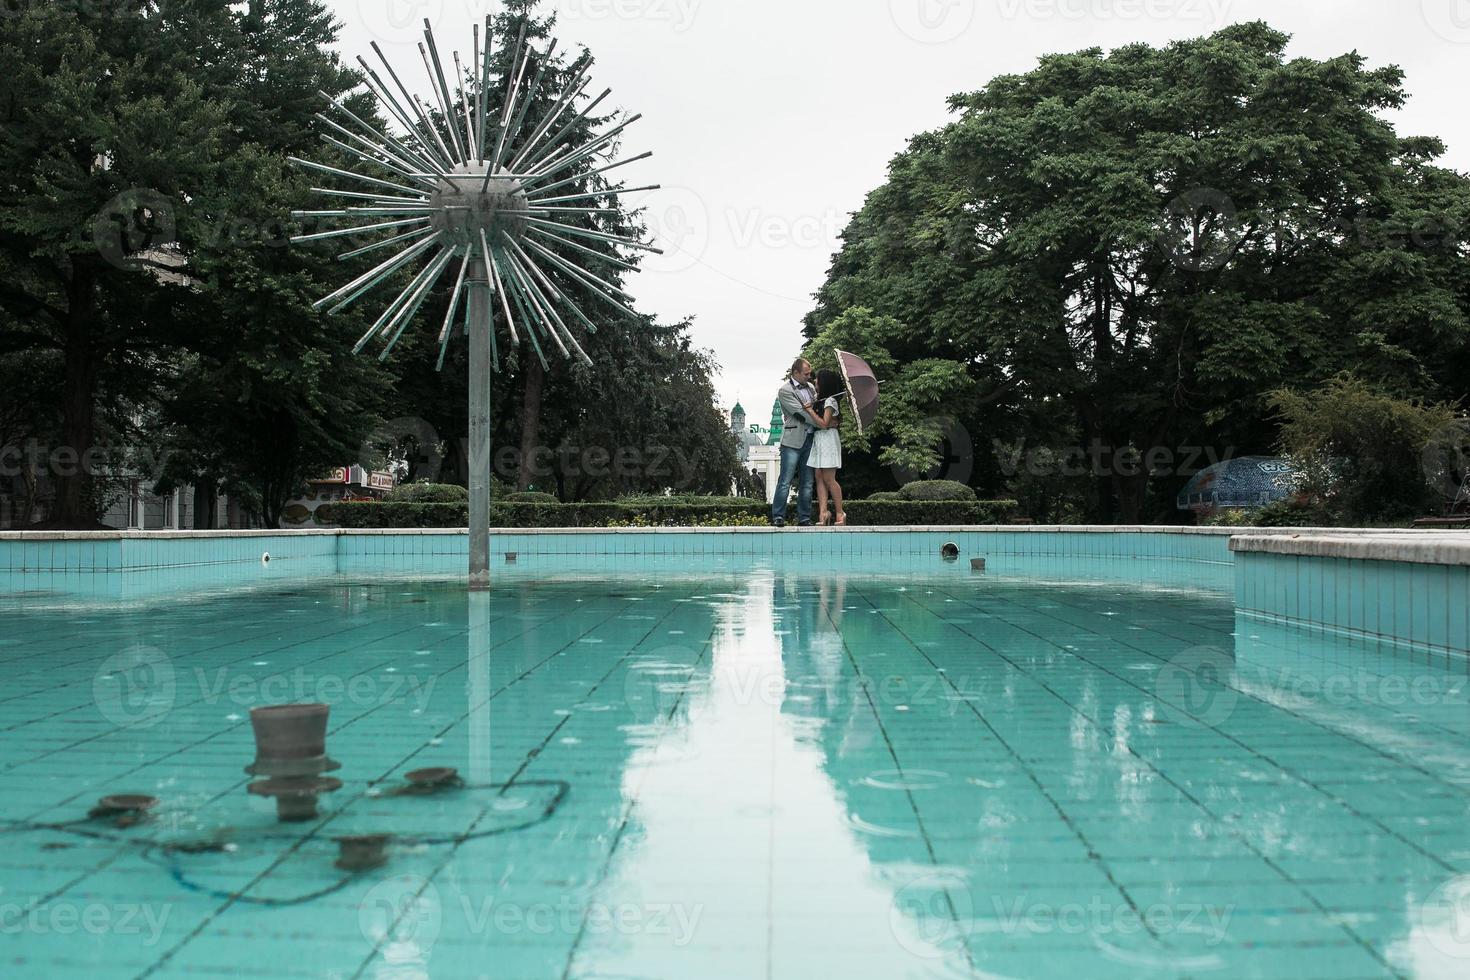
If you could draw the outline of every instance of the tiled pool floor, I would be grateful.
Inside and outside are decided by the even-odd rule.
[[[991,575],[873,578],[752,566],[738,574],[512,579],[486,597],[450,585],[357,580],[173,604],[0,612],[0,977],[1078,977],[1470,977],[1470,713],[1466,665],[1281,629],[1235,616],[1228,596],[1125,586],[1054,586]],[[269,802],[246,793],[252,705],[321,699],[332,705],[329,753],[344,764],[316,823],[280,825]],[[393,833],[388,865],[356,876],[335,869],[336,835]],[[130,829],[84,818],[99,796],[120,791],[159,796],[157,816]],[[433,796],[393,795],[409,769],[457,766],[468,786]]]

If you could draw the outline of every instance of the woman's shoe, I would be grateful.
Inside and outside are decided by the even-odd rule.
[[[847,518],[845,512],[841,512],[836,518],[835,523],[836,526],[847,526]]]
[[[829,516],[826,511],[820,511],[816,521],[817,526],[826,526],[829,520]]]

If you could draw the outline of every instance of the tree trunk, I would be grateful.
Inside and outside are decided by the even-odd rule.
[[[48,524],[61,528],[91,529],[99,526],[92,489],[93,475],[86,470],[95,437],[95,406],[99,359],[92,343],[96,305],[96,274],[86,258],[75,257],[68,289],[68,317],[65,325],[63,390],[62,449],[66,455],[56,458],[55,477],[57,489],[55,509]]]
[[[517,491],[527,491],[535,480],[535,474],[532,470],[539,434],[540,415],[545,376],[544,371],[538,359],[528,357],[522,402],[520,455],[516,486]]]

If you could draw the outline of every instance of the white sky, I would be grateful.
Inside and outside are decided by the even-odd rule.
[[[671,320],[693,315],[696,343],[714,350],[724,370],[716,385],[726,405],[741,397],[753,422],[762,422],[780,376],[801,345],[800,328],[850,214],[884,178],[887,164],[913,134],[944,124],[948,95],[979,88],[998,73],[1026,71],[1044,53],[1200,36],[1233,22],[1262,19],[1295,37],[1289,55],[1328,57],[1357,48],[1373,66],[1395,63],[1405,67],[1411,102],[1396,118],[1400,133],[1439,135],[1450,144],[1449,165],[1470,170],[1470,124],[1463,107],[1470,84],[1470,0],[546,0],[542,9],[557,11],[562,46],[587,45],[596,57],[594,88],[613,87],[609,104],[645,115],[628,133],[627,156],[651,148],[656,156],[620,171],[634,185],[662,183],[664,190],[629,198],[648,207],[647,220],[671,252],[652,258],[630,284],[641,309]],[[469,26],[500,6],[492,0],[331,0],[343,27],[342,52],[372,56],[367,43],[377,39],[406,80],[423,76],[416,44],[427,16],[443,49],[469,49]]]

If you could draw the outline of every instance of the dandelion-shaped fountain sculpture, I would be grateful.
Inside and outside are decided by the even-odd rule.
[[[371,187],[371,191],[313,188],[313,192],[363,202],[337,210],[292,212],[295,218],[368,220],[368,224],[293,237],[294,243],[382,232],[387,238],[338,256],[345,259],[400,246],[400,251],[313,305],[336,313],[415,262],[427,260],[357,344],[355,353],[380,339],[385,360],[439,280],[459,260],[449,307],[440,331],[438,368],[442,369],[462,295],[466,293],[464,329],[469,338],[470,589],[483,590],[489,585],[490,374],[499,368],[494,296],[513,346],[525,338],[545,367],[544,340],[563,355],[592,363],[569,327],[567,317],[593,332],[597,328],[566,291],[577,288],[631,315],[629,294],[557,251],[587,254],[627,270],[637,266],[610,253],[618,246],[660,252],[650,244],[597,228],[597,216],[618,212],[594,206],[604,197],[657,189],[657,185],[633,188],[591,185],[592,178],[653,155],[648,153],[596,166],[638,115],[589,138],[585,133],[590,115],[610,93],[610,88],[577,110],[590,82],[591,57],[585,55],[571,67],[571,83],[535,118],[534,107],[553,61],[556,41],[537,59],[522,27],[500,87],[503,97],[497,111],[491,104],[491,19],[486,17],[483,52],[478,24],[474,30],[473,71],[466,71],[456,51],[453,56],[457,84],[451,89],[428,19],[420,49],[438,115],[410,93],[375,41],[372,46],[396,91],[360,56],[365,84],[389,118],[402,127],[402,137],[380,130],[351,111],[341,100],[322,93],[349,126],[320,113],[317,117],[338,134],[322,139],[381,174],[359,172],[292,157],[293,164]]]

